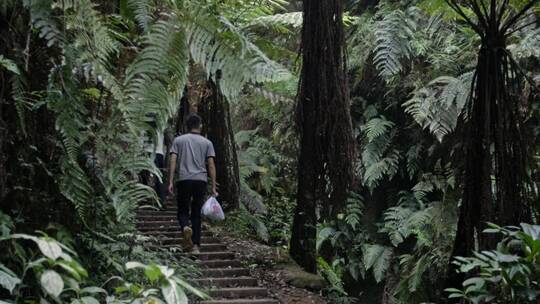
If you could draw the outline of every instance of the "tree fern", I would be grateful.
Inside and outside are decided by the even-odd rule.
[[[242,30],[237,28],[224,18],[218,19],[202,12],[189,20],[192,22],[188,28],[188,38],[191,56],[194,61],[202,65],[207,75],[215,80],[216,74],[221,73],[221,83],[222,93],[230,100],[234,100],[242,88],[248,83],[258,83],[268,81],[277,81],[286,79],[291,76],[288,70],[268,58],[259,48],[254,45]]]

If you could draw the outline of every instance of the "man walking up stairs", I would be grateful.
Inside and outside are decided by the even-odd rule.
[[[215,152],[212,142],[201,135],[202,123],[202,119],[196,114],[190,114],[186,120],[187,128],[190,132],[176,138],[173,143],[170,152],[169,183],[168,190],[172,195],[174,186],[173,184],[175,171],[178,169],[178,182],[176,183],[177,195],[178,212],[177,216],[184,240],[184,249],[191,250],[195,253],[199,252],[201,233],[201,208],[205,198],[208,178],[207,165],[211,181],[212,191],[212,195],[217,196],[216,185]],[[191,219],[191,227],[188,225]]]

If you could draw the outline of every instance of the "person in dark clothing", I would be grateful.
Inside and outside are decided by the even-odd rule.
[[[188,250],[192,249],[196,254],[199,250],[201,234],[201,208],[205,198],[208,179],[209,174],[211,182],[212,195],[217,196],[216,185],[215,152],[212,142],[201,135],[202,124],[202,120],[197,114],[190,114],[187,119],[186,123],[189,133],[176,137],[172,145],[170,151],[169,181],[168,191],[172,194],[174,189],[174,174],[178,168],[178,180],[176,184],[177,190],[178,216],[178,220],[183,234],[184,246]],[[189,219],[191,219],[191,228],[189,225]]]

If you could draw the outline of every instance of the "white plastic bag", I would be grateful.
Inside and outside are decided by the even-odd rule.
[[[221,221],[225,219],[225,216],[223,211],[219,203],[215,197],[211,195],[208,199],[204,204],[201,210],[202,215],[211,220],[216,221]]]

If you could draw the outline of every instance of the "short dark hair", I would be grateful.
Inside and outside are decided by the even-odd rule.
[[[186,120],[186,125],[188,130],[191,130],[200,128],[202,123],[202,119],[199,115],[192,113],[193,114],[189,114]]]

